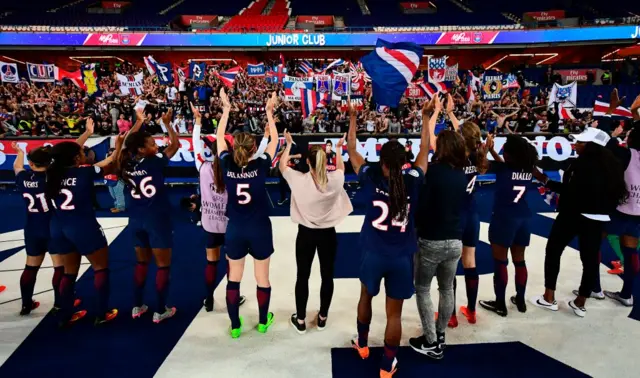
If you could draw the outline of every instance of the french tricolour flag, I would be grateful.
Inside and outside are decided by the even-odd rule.
[[[323,71],[323,73],[330,72],[330,69],[336,68],[345,64],[346,62],[342,59],[337,59],[330,63]]]
[[[301,102],[302,110],[304,118],[308,117],[311,114],[319,107],[324,107],[329,103],[330,99],[330,93],[325,93],[323,94],[313,90],[300,89],[301,97]]]
[[[610,104],[600,101],[595,101],[593,112],[593,116],[605,116],[608,111]],[[624,117],[628,118],[632,118],[632,112],[627,108],[620,106],[612,112],[612,116]]]
[[[433,96],[440,92],[447,93],[448,89],[444,82],[433,83],[427,82],[425,83],[423,79],[415,83],[425,92],[425,93],[430,100]]]
[[[155,75],[157,68],[157,62],[150,54],[148,57],[144,57],[144,62],[150,75]]]
[[[238,74],[242,69],[238,66],[225,71],[222,71],[214,74],[228,87],[233,87],[236,77]]]
[[[418,68],[422,55],[424,51],[422,47],[414,43],[407,42],[391,43],[378,39],[375,50],[361,59],[364,69],[371,76],[373,89],[373,97],[375,102],[380,105],[385,105],[396,108],[408,85],[412,80]]]

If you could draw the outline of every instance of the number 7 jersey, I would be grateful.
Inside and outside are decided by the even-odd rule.
[[[389,200],[389,179],[385,178],[379,165],[366,165],[361,167],[358,176],[359,181],[363,187],[365,192],[369,197],[364,222],[360,237],[360,245],[367,252],[377,253],[393,257],[414,254],[417,250],[417,240],[414,217],[420,189],[424,181],[424,174],[420,168],[411,168],[404,170],[402,175],[407,195],[407,218],[403,220],[391,218]]]
[[[494,166],[496,173],[496,186],[493,213],[502,216],[517,218],[531,217],[531,213],[526,198],[526,191],[530,184],[533,177],[532,173],[520,170],[514,170],[508,167],[505,163],[495,162]]]

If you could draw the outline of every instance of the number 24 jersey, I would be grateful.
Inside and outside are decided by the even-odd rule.
[[[361,231],[360,240],[361,247],[366,251],[396,257],[413,254],[417,251],[417,238],[415,228],[414,215],[417,205],[419,190],[424,181],[424,174],[420,168],[404,169],[402,175],[407,196],[407,218],[403,220],[399,219],[392,219],[390,215],[389,194],[389,179],[385,178],[379,165],[366,165],[360,168],[358,176],[366,194],[372,196],[368,202],[363,226]]]

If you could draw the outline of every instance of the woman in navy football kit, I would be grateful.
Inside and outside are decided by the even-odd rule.
[[[173,234],[171,219],[171,208],[164,184],[164,169],[180,147],[178,137],[174,128],[168,127],[170,143],[162,153],[158,153],[158,146],[151,135],[143,131],[138,131],[139,123],[126,137],[125,146],[119,158],[119,174],[126,184],[125,196],[129,213],[129,228],[133,235],[137,261],[134,273],[134,306],[132,310],[132,316],[135,320],[148,311],[148,306],[143,303],[143,294],[150,260],[153,255],[157,266],[155,285],[157,293],[157,308],[153,315],[153,322],[158,323],[175,315],[176,307],[167,307],[166,303],[169,289]],[[169,126],[173,112],[171,108],[163,116],[163,122]]]
[[[464,170],[467,180],[467,195],[461,219],[461,227],[463,232],[462,241],[463,247],[461,261],[464,271],[467,300],[467,306],[461,306],[460,311],[466,318],[470,324],[476,324],[476,306],[479,277],[476,266],[475,251],[479,240],[480,224],[475,195],[476,182],[478,174],[483,174],[488,170],[487,149],[482,145],[480,128],[475,123],[466,122],[461,126],[460,131],[465,141],[468,163]],[[455,311],[453,317],[455,320]]]
[[[526,312],[525,293],[528,274],[525,261],[525,250],[530,241],[530,219],[532,215],[525,197],[527,189],[530,185],[538,158],[536,149],[524,138],[513,135],[508,135],[503,152],[504,159],[493,149],[494,145],[493,136],[488,136],[486,144],[495,160],[496,182],[496,189],[492,216],[489,229],[489,238],[493,252],[494,264],[494,288],[496,296],[495,301],[478,301],[482,307],[501,316],[507,316],[505,296],[508,279],[507,269],[509,248],[515,267],[516,295],[510,298],[511,302],[516,306],[520,312]]]
[[[406,162],[406,150],[397,140],[391,140],[383,145],[380,152],[380,164],[366,165],[363,157],[357,150],[356,132],[357,112],[350,106],[350,124],[348,138],[348,155],[354,171],[358,174],[359,182],[370,197],[360,238],[363,257],[360,270],[361,292],[358,306],[357,323],[358,337],[352,341],[352,345],[362,359],[369,358],[368,338],[369,328],[372,316],[372,300],[379,292],[382,278],[385,282],[387,323],[384,342],[384,352],[380,373],[380,377],[390,377],[395,373],[397,364],[396,355],[402,332],[401,317],[403,302],[414,294],[413,275],[413,256],[417,249],[417,240],[413,214],[416,208],[419,190],[423,182],[424,174],[427,170],[430,139],[429,129],[433,128],[440,110],[439,105],[432,115],[428,114],[427,104],[423,110],[423,120],[429,120],[429,125],[422,128],[420,151],[413,168],[402,169]]]
[[[22,299],[22,307],[20,315],[27,315],[39,306],[39,302],[32,299],[38,271],[49,248],[49,241],[50,237],[49,228],[51,214],[50,206],[45,196],[46,170],[51,160],[50,153],[51,147],[42,147],[32,150],[28,155],[28,163],[31,171],[24,170],[24,152],[18,147],[17,143],[13,141],[12,146],[17,155],[14,164],[14,171],[16,175],[16,185],[25,201],[27,213],[27,221],[24,229],[27,258],[25,268],[20,279],[20,284]],[[54,275],[52,281],[54,292],[54,308],[59,307],[59,301],[58,288],[64,269],[61,257],[56,254],[51,254]]]
[[[73,314],[74,290],[82,255],[88,259],[94,271],[94,284],[98,294],[98,313],[95,321],[96,325],[111,321],[117,316],[118,309],[108,309],[109,291],[108,247],[103,231],[96,218],[93,202],[94,181],[103,179],[105,172],[110,172],[113,167],[111,157],[93,165],[85,165],[85,156],[82,146],[75,142],[62,142],[51,149],[51,163],[47,169],[46,198],[53,203],[53,213],[51,217],[50,231],[51,235],[50,252],[61,256],[64,267],[64,274],[61,280],[59,289],[60,299],[60,324],[65,325],[86,316],[86,310]],[[119,152],[124,138],[118,136],[115,150]],[[93,128],[93,119],[87,119],[87,129]]]
[[[225,249],[229,265],[227,292],[227,304],[231,325],[230,333],[232,338],[239,338],[242,332],[243,318],[239,316],[240,294],[240,284],[244,270],[245,258],[248,253],[255,259],[254,264],[259,310],[259,318],[258,331],[265,334],[273,322],[273,313],[268,312],[271,293],[269,274],[270,257],[274,250],[272,228],[268,213],[265,183],[267,175],[271,167],[271,161],[277,149],[278,139],[273,113],[277,100],[275,91],[267,102],[266,111],[269,124],[270,138],[265,154],[254,160],[249,159],[256,150],[255,138],[247,133],[240,133],[234,136],[233,152],[229,152],[225,140],[225,132],[231,106],[223,87],[219,93],[223,104],[223,114],[217,130],[217,147],[228,195],[227,212],[228,222],[225,238]]]

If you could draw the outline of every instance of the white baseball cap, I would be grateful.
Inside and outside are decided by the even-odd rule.
[[[588,127],[580,134],[572,134],[571,137],[577,142],[581,142],[585,143],[592,142],[601,146],[605,147],[611,138],[607,133],[603,131],[596,128]]]

